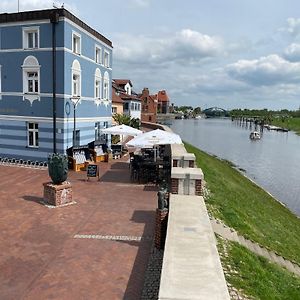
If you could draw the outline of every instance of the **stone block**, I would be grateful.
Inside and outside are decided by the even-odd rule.
[[[70,182],[66,181],[61,184],[53,184],[52,182],[48,182],[43,184],[44,188],[44,201],[48,204],[55,206],[63,205],[72,202],[72,186]]]

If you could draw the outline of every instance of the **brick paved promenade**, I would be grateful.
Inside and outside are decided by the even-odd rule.
[[[156,197],[155,187],[130,184],[128,163],[118,161],[112,164],[108,163],[100,163],[101,182],[97,182],[93,177],[90,182],[86,182],[85,172],[70,172],[69,179],[73,185],[73,198],[77,203],[69,206],[51,209],[42,204],[43,187],[41,183],[50,181],[46,171],[20,167],[0,166],[0,299],[102,299],[106,300],[123,299],[133,300],[141,297],[145,272],[154,232]]]

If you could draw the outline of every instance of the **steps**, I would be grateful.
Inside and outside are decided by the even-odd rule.
[[[264,257],[272,262],[284,267],[291,272],[299,276],[300,276],[300,266],[290,261],[279,255],[274,252],[262,247],[258,244],[250,240],[246,239],[242,236],[237,234],[237,232],[231,228],[227,226],[220,221],[212,218],[210,220],[213,229],[215,233],[228,240],[237,242],[248,249],[256,254]]]

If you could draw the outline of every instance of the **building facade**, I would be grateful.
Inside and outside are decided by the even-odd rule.
[[[144,88],[141,95],[139,96],[141,101],[142,108],[141,117],[141,121],[143,122],[147,122],[156,123],[157,121],[157,99],[156,95],[151,95],[149,94],[149,90],[148,88]]]
[[[19,158],[26,160],[46,161],[49,154],[54,152],[65,153],[67,149],[73,146],[82,145],[101,138],[101,129],[111,125],[112,43],[106,38],[80,20],[68,11],[64,8],[6,14],[0,14],[0,157]]]
[[[117,93],[120,98],[122,99],[123,103],[123,114],[130,116],[131,118],[135,118],[141,120],[141,104],[140,100],[138,96],[133,90],[133,86],[130,80],[126,79],[114,79],[114,86]]]

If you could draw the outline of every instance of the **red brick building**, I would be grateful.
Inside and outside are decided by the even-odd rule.
[[[169,113],[169,109],[170,101],[166,91],[164,90],[162,90],[158,92],[157,97],[157,111],[158,113],[165,114]]]
[[[158,95],[151,95],[149,94],[149,90],[148,88],[144,88],[141,95],[139,95],[139,97],[141,101],[142,106],[141,117],[141,121],[144,122],[149,122],[156,123],[157,119],[157,101],[156,96]]]

